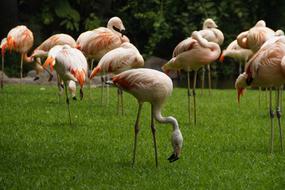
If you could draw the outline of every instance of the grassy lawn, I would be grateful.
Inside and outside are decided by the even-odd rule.
[[[131,165],[134,133],[133,128],[137,110],[136,100],[130,95],[124,94],[126,116],[116,116],[116,88],[110,88],[109,105],[104,107],[100,107],[100,89],[92,89],[92,100],[86,88],[84,101],[71,101],[71,107],[73,127],[69,127],[64,97],[58,100],[56,87],[48,86],[22,86],[8,85],[0,93],[0,189],[163,189],[285,189],[285,153],[281,153],[280,149],[278,131],[276,126],[274,154],[269,154],[269,138],[270,130],[268,112],[266,108],[265,93],[262,93],[261,106],[258,106],[258,93],[254,90],[248,90],[242,98],[239,107],[237,103],[235,90],[214,90],[210,96],[205,92],[201,97],[199,88],[197,93],[198,117],[197,125],[188,124],[186,89],[175,89],[172,96],[168,101],[163,111],[163,115],[172,115],[177,118],[184,138],[184,144],[181,157],[178,161],[170,164],[167,160],[172,150],[170,139],[172,127],[168,125],[156,124],[157,134],[159,167],[155,168],[154,153],[150,125],[150,105],[144,104],[141,122],[141,129],[138,139],[137,160],[133,169]]]

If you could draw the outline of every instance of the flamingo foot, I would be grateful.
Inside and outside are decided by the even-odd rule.
[[[39,77],[37,76],[32,80],[35,81],[39,80]]]

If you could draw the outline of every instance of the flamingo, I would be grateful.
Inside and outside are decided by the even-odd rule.
[[[177,121],[173,116],[165,117],[161,116],[161,110],[165,101],[167,97],[171,95],[173,89],[173,85],[171,79],[165,74],[161,72],[155,70],[143,68],[133,69],[125,71],[113,77],[112,82],[119,88],[133,95],[137,99],[138,103],[138,111],[134,129],[135,133],[133,155],[133,159],[132,163],[134,166],[135,160],[137,140],[137,136],[139,132],[139,123],[141,112],[142,107],[144,102],[149,102],[151,105],[151,129],[153,137],[154,146],[155,152],[155,158],[156,166],[158,166],[157,152],[156,139],[156,129],[154,125],[154,119],[161,123],[167,123],[172,124],[173,129],[172,136],[171,140],[173,148],[173,154],[167,159],[171,162],[175,161],[179,158],[181,151],[183,142],[183,138]]]
[[[143,67],[144,63],[144,60],[142,56],[136,47],[132,44],[128,42],[124,42],[120,47],[112,50],[105,54],[101,59],[98,64],[93,70],[90,76],[90,80],[91,79],[98,74],[102,74],[111,73],[117,74],[129,69]],[[122,92],[118,87],[118,108],[117,110],[119,114],[120,96],[121,96],[122,115],[123,113],[123,99]]]
[[[267,27],[265,21],[261,20],[257,22],[256,25],[247,31],[243,32],[237,36],[237,41],[239,46],[246,49],[251,49],[254,53],[258,51],[261,46],[269,39],[277,35],[276,34],[272,29],[271,29]]]
[[[209,18],[205,20],[203,24],[203,29],[199,31],[199,32],[203,38],[204,38],[210,42],[214,42],[219,44],[220,46],[223,44],[224,40],[224,37],[223,32],[216,28],[218,27],[214,20],[210,18]],[[207,65],[208,74],[209,92],[210,94],[211,86],[211,73],[210,64]],[[204,87],[205,70],[203,66],[202,69],[202,90]]]
[[[222,53],[219,60],[221,61],[219,62],[224,62],[224,57],[229,57],[233,58],[233,59],[238,61],[239,65],[239,74],[241,74],[242,70],[242,64],[245,64],[253,54],[252,50],[248,49],[246,49],[242,48],[238,45],[237,40],[233,40],[228,46]]]
[[[244,89],[249,86],[254,87],[265,87],[270,89],[270,95],[269,110],[271,122],[271,153],[273,152],[274,130],[273,122],[274,116],[274,112],[272,108],[272,87],[275,87],[277,91],[276,96],[276,114],[278,121],[279,130],[280,136],[280,141],[281,149],[283,150],[282,134],[281,123],[281,112],[280,105],[281,101],[280,94],[280,88],[285,82],[285,36],[276,37],[269,40],[263,44],[259,51],[257,51],[253,57],[249,60],[245,67],[245,72],[239,75],[236,81],[235,86],[237,90],[238,94],[238,102],[240,101],[240,97],[243,93]]]
[[[66,45],[57,45],[50,49],[48,56],[43,66],[45,67],[50,66],[51,73],[52,72],[54,68],[64,83],[65,89],[66,100],[69,116],[69,121],[71,126],[71,117],[69,105],[69,98],[67,92],[67,83],[71,80],[75,82],[78,82],[80,86],[80,97],[82,100],[83,96],[83,87],[86,77],[88,68],[86,59],[82,53],[82,52],[75,48],[71,48],[70,46]]]
[[[30,50],[33,45],[34,39],[33,34],[30,29],[23,25],[19,25],[10,30],[7,36],[7,41],[2,47],[2,55],[6,54],[5,53],[5,49],[8,49],[12,51],[12,50],[21,54],[21,68],[20,77],[22,81],[23,69],[23,61],[27,56],[28,51]]]
[[[48,53],[49,50],[53,47],[57,45],[69,45],[70,47],[74,47],[76,46],[76,42],[75,41],[70,35],[61,33],[59,34],[55,34],[51,36],[38,46],[33,52],[31,58],[36,58],[36,64],[35,69],[37,73],[37,76],[41,71],[42,73],[43,69],[41,65],[41,58],[43,57],[47,57]],[[47,71],[50,75],[49,81],[51,81],[53,76],[52,73],[50,73],[47,69]],[[34,80],[35,80],[39,79],[38,75]]]
[[[219,45],[213,42],[209,42],[198,33],[200,32],[194,31],[191,38],[187,38],[183,43],[176,47],[177,51],[181,53],[174,57],[167,63],[161,68],[166,72],[169,70],[178,70],[182,69],[187,71],[188,87],[188,112],[189,124],[190,122],[190,80],[189,73],[191,70],[195,71],[193,87],[194,110],[194,122],[196,125],[196,95],[195,91],[196,85],[197,71],[202,67],[218,59],[220,55],[221,51]]]
[[[1,53],[2,59],[1,68],[2,72],[1,77],[1,82],[0,86],[1,84],[1,89],[3,89],[4,85],[4,64],[5,48],[6,48],[5,45],[6,47],[7,38],[5,38],[1,40],[0,49],[1,47]]]
[[[98,61],[108,52],[113,49],[118,48],[121,44],[125,42],[129,42],[129,39],[124,35],[125,31],[125,28],[122,21],[119,17],[113,17],[108,21],[107,25],[107,29],[106,27],[101,27],[94,29],[95,30],[85,32],[80,35],[77,40],[77,48],[81,50],[87,58],[91,60],[91,69],[93,69],[93,60]],[[103,105],[103,89],[104,87],[103,78],[101,78],[102,81],[101,102]]]

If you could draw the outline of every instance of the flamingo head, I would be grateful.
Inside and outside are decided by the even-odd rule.
[[[213,19],[209,18],[205,20],[203,24],[203,29],[216,28],[218,27],[214,21]]]
[[[86,75],[86,71],[85,71],[81,69],[75,69],[71,70],[71,72],[77,80],[79,84],[81,87],[82,89],[85,81]]]
[[[107,28],[108,28],[115,31],[119,33],[121,33],[122,37],[125,35],[125,28],[122,21],[119,17],[113,17],[108,21]]]
[[[240,96],[243,95],[245,88],[248,86],[246,81],[248,76],[246,73],[241,73],[243,74],[240,74],[238,78],[237,78],[235,83],[235,87],[237,90],[238,100],[238,104],[240,101]]]
[[[46,67],[50,66],[50,71],[53,72],[53,70],[55,63],[56,62],[54,57],[52,56],[48,56],[44,64],[43,65],[44,68],[48,68]]]
[[[172,139],[171,139],[172,141],[173,151],[172,155],[168,158],[169,162],[173,162],[179,159],[181,153],[183,141],[183,138],[181,133],[179,129],[177,129],[173,131],[172,135]]]
[[[175,59],[176,59],[175,57],[173,58],[162,66],[161,68],[165,74],[169,75],[170,73],[170,71],[176,71],[181,69],[178,64],[175,64]]]
[[[9,35],[7,38],[7,47],[10,51],[11,50],[16,47],[16,45],[13,37]]]

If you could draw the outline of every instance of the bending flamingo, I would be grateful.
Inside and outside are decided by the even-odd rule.
[[[167,97],[171,95],[173,89],[173,85],[171,79],[165,74],[161,72],[155,70],[149,69],[140,69],[134,69],[123,72],[113,77],[113,83],[120,88],[133,95],[137,99],[138,103],[138,109],[137,118],[135,124],[135,134],[133,156],[133,166],[135,162],[136,149],[137,143],[137,136],[139,132],[139,123],[141,112],[142,107],[144,102],[149,102],[151,105],[151,128],[153,137],[155,153],[155,158],[156,166],[158,166],[157,152],[156,139],[156,130],[154,124],[154,119],[161,123],[167,123],[172,124],[173,129],[172,136],[171,140],[173,148],[173,154],[167,159],[172,162],[180,158],[179,157],[182,149],[183,139],[177,120],[173,116],[165,117],[161,116],[161,110],[164,103]]]
[[[53,71],[53,67],[59,75],[62,80],[63,80],[65,88],[66,100],[69,116],[70,126],[71,124],[71,118],[69,104],[69,100],[67,92],[67,83],[71,80],[75,82],[78,82],[80,86],[80,94],[81,100],[83,97],[83,87],[87,74],[87,70],[88,68],[86,59],[82,53],[82,52],[75,48],[71,48],[70,46],[66,45],[59,45],[55,46],[49,51],[48,56],[44,64],[44,68],[50,65],[50,70]]]
[[[193,87],[194,112],[194,122],[196,125],[196,95],[195,91],[196,85],[197,71],[202,67],[218,59],[220,55],[221,51],[219,45],[213,42],[209,42],[201,36],[199,32],[196,31],[192,33],[192,37],[185,40],[178,50],[180,54],[173,58],[161,68],[165,71],[170,70],[178,70],[182,69],[187,71],[188,87],[188,110],[189,124],[190,122],[190,82],[189,71],[195,71]]]
[[[280,88],[285,82],[285,37],[275,37],[275,38],[268,40],[256,53],[249,61],[246,65],[244,73],[240,74],[236,81],[235,85],[238,93],[238,102],[240,99],[240,95],[242,95],[245,88],[249,86],[256,87],[261,87],[270,88],[270,97],[269,110],[271,121],[271,153],[273,152],[274,132],[273,120],[275,115],[272,106],[272,87],[275,87],[277,91],[276,96],[277,94],[276,112],[276,116],[277,116],[280,135],[280,141],[281,149],[283,150],[282,134],[281,121],[281,110],[280,105],[281,101],[280,94]]]
[[[32,58],[34,57],[36,58],[35,63],[35,68],[37,75],[43,71],[43,68],[41,62],[41,58],[46,58],[50,49],[57,45],[69,45],[70,47],[74,47],[76,46],[76,42],[75,41],[70,35],[61,33],[59,34],[55,34],[51,36],[42,43],[33,51]],[[47,69],[47,71],[50,75],[49,81],[51,81],[53,76],[52,73],[50,73]],[[36,76],[35,80],[36,80],[40,77]]]
[[[97,68],[94,68],[90,76],[90,80],[91,79],[98,74],[102,74],[104,75],[108,73],[112,73],[117,74],[130,69],[143,67],[144,63],[144,59],[143,58],[136,47],[132,44],[128,42],[124,42],[120,47],[110,51],[103,56],[96,67]],[[119,110],[120,100],[121,98],[121,111],[123,115],[123,99],[122,92],[119,88],[118,90],[118,105],[117,110],[119,114]]]

